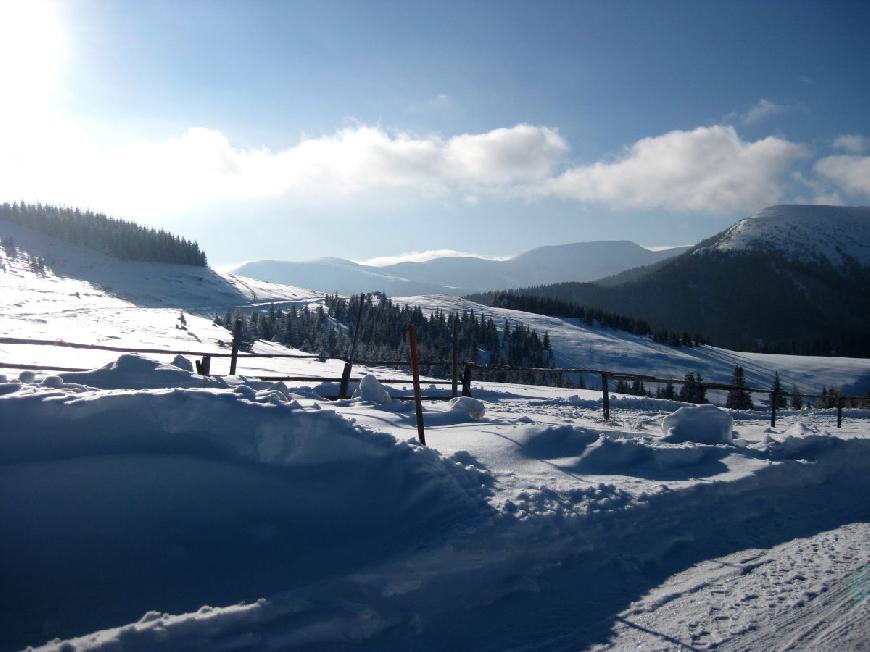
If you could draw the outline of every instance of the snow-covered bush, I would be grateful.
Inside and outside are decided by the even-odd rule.
[[[387,404],[392,402],[389,392],[377,379],[373,374],[368,374],[361,379],[358,388],[353,392],[353,398],[358,398],[369,403],[380,404]]]
[[[733,419],[729,413],[710,404],[683,407],[666,417],[662,424],[662,431],[666,435],[664,440],[672,443],[689,442],[708,444],[730,443],[732,439],[732,429]]]
[[[466,396],[462,396],[451,399],[449,406],[450,411],[455,414],[460,414],[473,420],[477,420],[484,417],[486,410],[484,403],[482,401]]]

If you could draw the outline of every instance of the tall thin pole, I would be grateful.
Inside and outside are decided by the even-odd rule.
[[[233,336],[231,350],[231,359],[229,375],[235,375],[236,373],[238,350],[239,350],[242,322],[240,318],[237,318],[234,323],[233,330]]]
[[[412,322],[408,327],[408,333],[414,394],[418,437],[421,444],[426,445],[424,429],[424,425],[422,409],[420,384],[419,379],[419,370],[417,354],[417,348],[415,327]]]
[[[454,315],[452,337],[452,384],[451,397],[454,398],[458,396],[458,363],[459,355],[458,348],[459,330],[458,332],[459,320],[458,315]]]
[[[348,358],[345,362],[340,385],[339,398],[344,399],[348,397],[349,381],[354,359],[359,333],[361,329],[361,322],[365,298],[365,294],[361,292],[359,306],[356,324],[354,330],[350,352]]]
[[[603,395],[603,399],[602,403],[603,409],[603,416],[605,421],[609,421],[610,415],[609,381],[607,373],[602,373],[601,376]]]

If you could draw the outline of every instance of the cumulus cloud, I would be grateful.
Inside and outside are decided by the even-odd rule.
[[[785,106],[762,98],[758,103],[753,106],[745,113],[741,117],[742,122],[749,125],[757,123],[767,118],[781,113],[785,110]]]
[[[815,163],[813,170],[828,181],[847,193],[863,197],[870,197],[870,156],[848,155],[833,155],[821,159]]]
[[[857,154],[863,153],[870,148],[870,138],[857,134],[843,134],[834,139],[833,144],[834,148],[839,150]]]
[[[604,203],[617,207],[631,209],[663,208],[681,211],[718,212],[727,211],[749,211],[775,203],[782,194],[784,177],[790,166],[807,153],[804,147],[776,137],[769,137],[752,142],[743,141],[733,127],[719,125],[686,131],[673,131],[660,136],[641,139],[630,146],[620,160],[578,166],[543,184],[543,193],[583,201]]]
[[[549,176],[568,147],[558,132],[546,127],[521,124],[478,134],[464,134],[446,139],[437,136],[419,137],[365,125],[349,127],[327,136],[303,139],[296,145],[284,150],[237,148],[218,130],[197,128],[163,141],[142,140],[105,151],[98,148],[77,130],[57,125],[47,131],[43,124],[38,134],[22,134],[11,125],[0,136],[6,146],[0,153],[0,168],[6,193],[13,197],[34,198],[93,206],[134,207],[140,211],[180,210],[222,199],[246,199],[289,195],[325,195],[348,194],[372,189],[397,188],[438,191],[455,187],[486,187],[538,181]]]

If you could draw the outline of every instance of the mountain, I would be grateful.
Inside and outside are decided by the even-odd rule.
[[[475,291],[504,289],[525,285],[544,284],[562,281],[591,281],[643,265],[649,265],[682,253],[689,248],[683,247],[654,252],[628,241],[599,241],[540,247],[506,260],[492,260],[476,257],[444,257],[422,262],[406,262],[380,267],[368,266],[337,258],[325,258],[306,262],[274,261],[270,260],[249,262],[234,270],[236,274],[268,281],[348,294],[367,291],[381,290],[391,295],[438,293],[460,295]]]
[[[527,289],[524,293],[555,298],[646,320],[654,327],[698,333],[712,340],[716,345],[741,350],[870,356],[870,214],[869,207],[801,206],[781,205],[769,207],[695,246],[690,251],[666,261],[591,283],[562,283]]]

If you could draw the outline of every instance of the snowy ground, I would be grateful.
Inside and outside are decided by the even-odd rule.
[[[599,392],[475,383],[476,402],[426,404],[427,449],[416,444],[413,408],[407,403],[385,402],[376,384],[351,401],[324,402],[316,385],[261,383],[243,375],[266,371],[337,375],[340,362],[246,360],[239,378],[203,378],[172,364],[172,356],[143,357],[64,349],[0,345],[0,360],[102,369],[93,372],[25,375],[6,369],[0,392],[0,650],[45,644],[46,649],[261,649],[486,650],[669,649],[860,649],[870,637],[866,612],[870,470],[870,411],[847,410],[840,430],[833,411],[784,411],[773,430],[766,411],[671,418],[681,403],[614,396],[611,422],[602,422]],[[63,246],[54,253],[56,273],[40,278],[18,260],[4,260],[0,335],[213,350],[227,332],[212,325],[207,315],[233,305],[281,301],[318,301],[318,294],[173,266],[115,263]],[[682,372],[690,355],[711,379],[745,356],[717,349],[675,350],[569,324],[549,330],[560,355],[610,361],[651,367],[667,360]],[[800,358],[792,373],[830,385],[867,380],[868,361]],[[789,356],[757,359],[757,373],[791,362]],[[186,312],[187,330],[176,328],[180,309]]]

